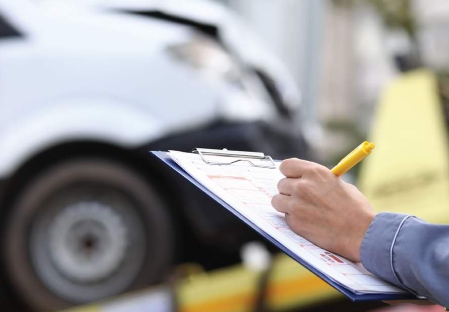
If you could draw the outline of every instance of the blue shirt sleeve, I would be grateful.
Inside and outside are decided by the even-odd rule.
[[[397,286],[408,290],[415,294],[426,297],[430,300],[449,308],[449,226],[430,224],[412,216],[385,212],[377,214],[368,229],[362,242],[361,251],[361,262],[367,270],[385,280]]]

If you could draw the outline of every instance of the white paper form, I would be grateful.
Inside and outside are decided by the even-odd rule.
[[[199,155],[174,151],[170,151],[169,154],[171,158],[196,180],[269,235],[312,266],[335,281],[356,293],[404,293],[406,292],[385,282],[370,273],[359,263],[355,263],[321,248],[291,231],[284,219],[284,214],[278,212],[271,206],[271,197],[278,193],[277,184],[283,176],[279,170],[279,162],[276,169],[259,168],[251,166],[246,162],[240,162],[230,165],[209,165],[204,162]],[[214,156],[216,161],[229,161],[233,157]]]

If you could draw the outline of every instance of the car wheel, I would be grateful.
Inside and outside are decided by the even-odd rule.
[[[47,169],[25,186],[11,210],[5,230],[4,253],[6,269],[11,281],[18,293],[34,310],[55,310],[108,297],[149,284],[160,281],[171,265],[174,247],[173,231],[166,205],[155,189],[141,176],[129,168],[117,162],[97,159],[88,159],[64,162]]]

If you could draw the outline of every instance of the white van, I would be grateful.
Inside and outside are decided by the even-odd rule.
[[[211,268],[236,261],[238,247],[251,236],[243,225],[186,184],[149,155],[150,150],[188,150],[198,147],[261,151],[277,158],[293,156],[306,158],[307,147],[295,121],[300,107],[294,82],[275,58],[265,51],[237,18],[218,5],[194,1],[91,1],[87,4],[75,1],[38,2],[30,0],[0,0],[0,196],[3,268],[10,284],[26,304],[35,310],[54,310],[103,298],[162,281],[174,264],[184,261],[194,261]]]

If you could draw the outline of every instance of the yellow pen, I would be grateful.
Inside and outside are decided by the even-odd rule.
[[[331,171],[337,176],[341,176],[362,160],[371,153],[375,146],[374,144],[367,141],[365,141],[358,146],[338,163]]]

